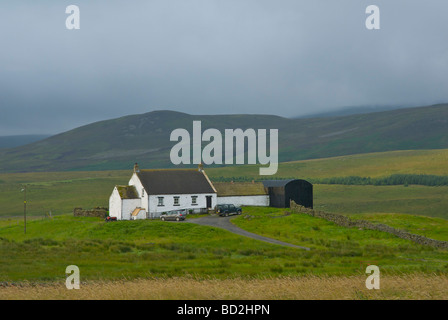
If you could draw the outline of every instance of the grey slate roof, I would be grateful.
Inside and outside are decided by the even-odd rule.
[[[137,174],[147,193],[151,195],[178,194],[190,194],[215,193],[215,192],[204,174],[196,169],[157,169],[155,170],[140,170]]]

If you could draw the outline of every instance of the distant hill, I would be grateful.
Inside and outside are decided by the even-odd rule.
[[[406,108],[410,108],[412,106],[352,106],[348,107],[343,107],[336,110],[319,112],[296,117],[298,119],[318,118],[331,117],[347,116],[349,115],[364,114],[378,112],[389,111]]]
[[[139,162],[142,168],[159,168],[172,166],[169,159],[170,148],[176,143],[168,141],[171,131],[177,128],[184,128],[191,132],[193,120],[202,120],[202,130],[215,127],[223,132],[227,128],[254,128],[279,129],[279,161],[288,161],[321,158],[343,155],[398,150],[433,149],[448,148],[448,103],[434,106],[400,109],[388,111],[337,117],[302,119],[290,119],[269,115],[191,115],[184,113],[169,111],[156,111],[93,123],[28,145],[10,149],[0,150],[0,171],[5,172],[86,170],[131,169],[134,162]]]
[[[12,136],[0,136],[0,149],[7,148],[12,148],[32,143],[37,141],[42,140],[50,136],[51,135],[16,135]]]

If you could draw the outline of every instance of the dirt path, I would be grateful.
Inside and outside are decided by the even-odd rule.
[[[207,226],[218,227],[229,231],[233,233],[251,238],[262,241],[274,244],[291,247],[298,248],[306,250],[310,250],[309,248],[296,245],[288,243],[274,239],[255,234],[242,229],[236,226],[230,222],[231,217],[206,216],[208,217],[197,218],[191,219],[186,220],[186,222],[198,224]]]

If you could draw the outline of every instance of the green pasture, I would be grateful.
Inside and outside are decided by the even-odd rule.
[[[278,178],[285,177],[283,178],[295,177],[304,179],[317,178],[342,177],[355,176],[376,178],[377,177],[385,177],[395,174],[415,174],[448,175],[448,149],[437,149],[433,150],[416,150],[394,151],[359,154],[318,159],[286,162],[279,163],[278,173],[274,176]],[[256,179],[260,178],[259,173],[259,169],[262,165],[246,165],[244,166],[237,166],[213,168],[207,169],[207,173],[211,178],[218,177],[251,177]]]
[[[71,214],[74,207],[92,208],[98,206],[108,206],[109,197],[115,185],[127,184],[132,174],[130,170],[120,171],[102,171],[0,174],[0,281],[31,280],[39,281],[65,279],[65,266],[72,264],[79,265],[83,279],[116,279],[154,276],[232,277],[262,277],[313,274],[319,275],[330,274],[341,275],[364,274],[365,265],[372,263],[379,265],[382,271],[388,273],[448,273],[448,252],[420,245],[377,231],[343,228],[321,219],[299,214],[288,214],[288,209],[260,208],[252,207],[244,208],[244,214],[231,220],[238,226],[252,232],[302,246],[311,247],[310,251],[274,245],[236,235],[224,230],[192,224],[155,221],[123,221],[106,224],[102,219],[75,217]],[[371,185],[336,185],[314,184],[314,209],[349,215],[352,219],[364,219],[388,225],[439,240],[448,240],[448,186],[435,187],[414,185],[377,186]],[[448,175],[448,150],[401,151],[282,163],[277,175],[270,178],[292,177],[308,179],[350,176],[369,177],[384,177],[393,174],[421,174]],[[258,166],[236,166],[224,168],[205,168],[211,179],[239,177],[258,178]],[[27,235],[23,231],[23,207],[24,193],[20,191],[23,185],[27,185]]]
[[[263,277],[312,274],[319,275],[343,275],[364,274],[366,265],[374,262],[387,274],[416,273],[448,273],[448,251],[421,246],[382,232],[339,227],[324,220],[299,214],[285,215],[285,209],[247,207],[244,214],[233,219],[234,224],[246,230],[299,245],[310,247],[310,251],[275,245],[236,235],[225,230],[183,222],[164,222],[156,220],[126,221],[107,223],[97,218],[74,217],[68,214],[44,219],[35,219],[28,222],[26,236],[23,231],[23,224],[13,219],[3,219],[0,224],[0,281],[44,281],[63,280],[65,276],[65,266],[73,264],[80,268],[82,279],[121,279],[125,278],[191,276],[202,278]],[[447,232],[446,226],[440,225],[440,232]]]

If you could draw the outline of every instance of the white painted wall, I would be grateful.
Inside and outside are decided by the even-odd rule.
[[[116,217],[119,221],[121,218],[121,199],[118,191],[116,187],[114,188],[109,200],[109,216],[114,217]]]
[[[141,207],[141,200],[139,199],[122,199],[122,212],[120,221],[121,220],[131,220],[131,215],[134,210],[138,207]]]
[[[236,206],[269,206],[269,195],[255,195],[251,196],[228,196],[220,197],[222,196],[217,197],[217,204],[233,204]]]
[[[169,195],[149,195],[149,218],[156,218],[160,217],[161,213],[174,210],[189,209],[198,210],[206,208],[206,197],[211,195],[212,199],[212,209],[217,203],[217,194],[186,194],[180,195],[173,194]],[[158,206],[158,197],[164,197],[164,206]],[[179,205],[177,206],[174,205],[174,197],[179,195]],[[192,205],[192,196],[197,196],[197,205]]]
[[[129,182],[129,185],[135,186],[136,189],[139,197],[141,198],[141,203],[138,207],[144,208],[147,212],[151,211],[149,209],[149,200],[147,190],[145,190],[141,182],[136,173],[133,173],[133,174]]]
[[[120,195],[116,187],[115,187],[110,197],[109,202],[109,216],[118,218],[116,220],[130,220],[132,212],[138,207],[142,207],[142,203],[141,199],[121,199]],[[137,218],[140,219],[146,219],[146,210],[140,212]]]
[[[139,197],[143,196],[142,195],[142,193],[143,185],[141,183],[141,182],[136,173],[133,173],[133,174],[129,181],[129,185],[135,186]]]
[[[140,210],[138,214],[136,215],[138,216],[132,217],[133,220],[137,220],[146,219],[147,217],[147,215],[146,210],[142,209],[143,210]]]

